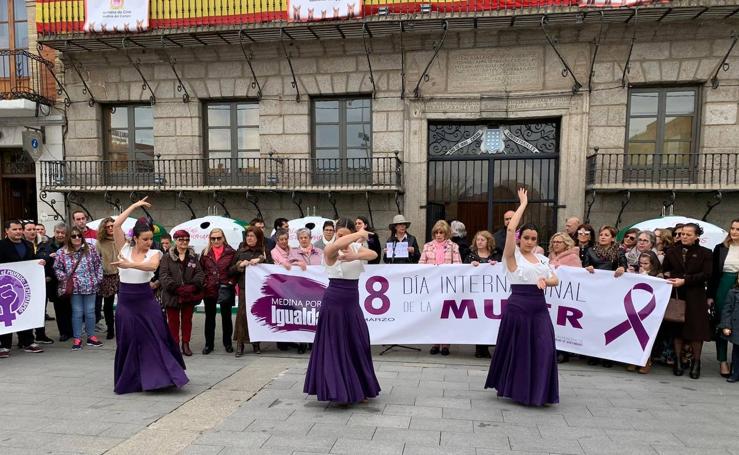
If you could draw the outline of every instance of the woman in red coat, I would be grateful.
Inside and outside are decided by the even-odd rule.
[[[235,250],[228,245],[224,232],[219,228],[215,228],[210,231],[208,244],[201,255],[200,264],[205,274],[204,289],[204,301],[206,317],[205,326],[205,345],[202,352],[205,356],[214,350],[215,324],[215,318],[218,304],[220,308],[223,335],[222,339],[226,352],[233,353],[232,341],[233,327],[231,315],[232,309],[235,303],[235,289],[236,277],[230,273],[229,269],[235,256]]]

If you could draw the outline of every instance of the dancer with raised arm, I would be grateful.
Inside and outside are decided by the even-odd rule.
[[[130,243],[127,242],[122,228],[123,223],[133,211],[140,207],[148,208],[150,205],[145,198],[129,206],[115,221],[113,232],[116,249],[120,251],[119,260],[111,264],[119,268],[120,284],[115,319],[115,329],[117,337],[117,345],[114,368],[114,392],[119,394],[160,389],[172,386],[180,387],[187,383],[188,379],[184,372],[185,364],[178,348],[172,338],[158,302],[149,283],[158,267],[162,254],[159,250],[151,249],[153,238],[153,230],[148,220],[138,220],[133,229],[133,237]]]
[[[507,226],[506,239],[502,258],[511,292],[501,322],[496,345],[485,387],[497,389],[497,395],[509,398],[524,405],[540,406],[559,402],[557,360],[553,327],[544,295],[544,289],[548,286],[557,286],[560,282],[549,266],[549,261],[545,256],[534,253],[538,239],[538,231],[533,224],[524,224],[520,230],[520,247],[516,247],[516,230],[522,218],[528,202],[527,191],[522,188],[518,190],[520,205]]]
[[[370,261],[376,258],[377,253],[360,245],[368,239],[369,232],[363,230],[355,232],[355,223],[345,217],[336,222],[336,240],[325,247],[324,261],[330,281],[322,300],[318,323],[304,386],[304,392],[317,397],[319,401],[331,401],[344,404],[362,402],[379,394],[380,387],[374,371],[371,354],[369,330],[359,303],[358,278],[364,270],[362,261]]]

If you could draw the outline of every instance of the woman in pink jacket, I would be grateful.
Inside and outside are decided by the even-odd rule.
[[[443,220],[439,220],[434,225],[432,229],[433,240],[425,244],[420,259],[419,264],[430,264],[434,265],[449,264],[461,264],[462,262],[457,244],[450,240],[451,234],[451,229],[448,223]],[[430,350],[430,354],[435,355],[440,353],[445,356],[449,355],[449,345],[445,344],[434,344]]]
[[[561,232],[557,232],[551,237],[549,245],[549,255],[550,265],[556,268],[562,265],[581,268],[582,264],[579,255],[579,248],[575,245],[573,240],[567,233]]]

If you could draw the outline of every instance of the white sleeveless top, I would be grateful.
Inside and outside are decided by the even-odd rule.
[[[552,276],[553,272],[549,264],[549,259],[543,255],[535,254],[539,262],[536,264],[531,263],[523,256],[518,247],[516,247],[514,255],[516,262],[517,268],[515,272],[510,272],[506,264],[504,262],[507,280],[509,285],[536,285],[539,278],[548,278]]]
[[[121,283],[134,284],[148,283],[154,276],[154,272],[147,272],[135,269],[119,269],[119,277]],[[121,256],[130,261],[133,248],[127,243],[120,251]],[[154,249],[149,249],[145,256],[145,260],[148,260],[156,255],[162,255],[161,251]]]
[[[359,278],[359,277],[364,271],[364,265],[362,261],[358,260],[348,262],[342,261],[337,258],[336,262],[330,266],[325,264],[325,270],[329,278],[348,279],[354,280]],[[349,247],[356,253],[363,247],[357,243],[353,243]],[[340,250],[339,255],[340,256],[344,255]]]

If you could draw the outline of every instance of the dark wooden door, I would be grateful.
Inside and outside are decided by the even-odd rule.
[[[2,220],[15,219],[35,219],[37,215],[37,210],[35,180],[32,178],[2,178]]]

